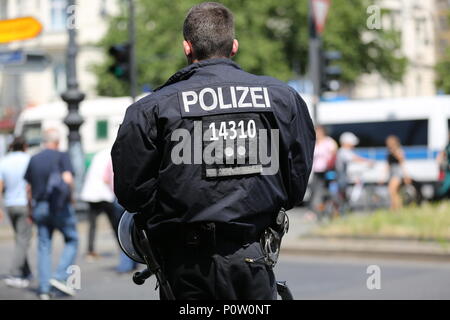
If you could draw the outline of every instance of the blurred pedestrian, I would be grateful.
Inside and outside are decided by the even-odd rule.
[[[68,153],[58,151],[60,137],[57,129],[49,129],[44,132],[43,138],[44,144],[44,150],[33,156],[30,161],[25,176],[30,188],[32,211],[32,219],[36,223],[38,231],[38,252],[39,298],[46,300],[50,299],[50,285],[68,295],[75,295],[74,289],[65,283],[68,277],[67,268],[74,263],[77,255],[78,237],[75,212],[71,202],[71,190],[73,186],[73,170]],[[52,259],[51,254],[52,236],[55,229],[59,230],[64,236],[65,245],[56,271],[52,277]]]
[[[133,260],[128,257],[122,250],[118,250],[120,251],[119,256],[119,264],[115,270],[119,273],[127,273],[132,271],[137,268],[137,263]],[[104,172],[103,178],[104,182],[108,185],[112,193],[114,189],[114,176],[111,157],[109,161]],[[120,221],[120,218],[123,213],[125,209],[119,204],[116,197],[115,198],[113,203],[115,214],[117,221]],[[115,231],[117,236],[117,226]]]
[[[107,168],[109,162],[111,162],[110,149],[105,149],[96,153],[93,158],[85,177],[85,180],[79,198],[89,204],[88,219],[89,223],[88,244],[86,259],[91,260],[98,258],[99,256],[95,250],[95,244],[96,224],[98,215],[102,213],[106,214],[113,230],[117,234],[118,221],[113,203],[115,199],[115,195],[109,186],[104,182],[104,173]]]
[[[442,184],[438,190],[437,189],[436,196],[435,195],[436,200],[439,200],[445,197],[449,197],[450,195],[450,133],[449,136],[449,141],[444,150],[440,152],[437,158],[437,161],[441,169],[441,170],[444,174],[444,179]]]
[[[411,179],[409,176],[405,167],[405,160],[404,153],[401,147],[400,141],[398,137],[394,135],[389,135],[386,140],[386,144],[388,152],[387,157],[388,186],[389,194],[390,195],[391,209],[396,210],[402,207],[402,200],[399,193],[399,189],[403,181],[406,184],[411,184]]]
[[[24,175],[31,157],[25,152],[27,147],[25,141],[22,137],[15,137],[9,148],[9,152],[0,162],[0,199],[2,199],[14,231],[15,239],[15,246],[12,258],[12,265],[9,277],[5,279],[5,283],[10,287],[25,288],[29,286],[29,280],[32,276],[27,257],[32,233],[32,226],[28,204],[26,189],[26,182],[24,179]],[[0,207],[0,221],[4,215]]]
[[[314,157],[312,171],[313,169],[313,177],[311,187],[311,195],[310,208],[313,212],[317,213],[322,211],[323,202],[325,194],[326,184],[326,180],[325,176],[328,171],[334,169],[336,159],[336,155],[338,147],[334,139],[328,136],[327,136],[324,126],[316,126],[316,142],[314,152]]]
[[[354,151],[355,146],[359,144],[359,138],[351,132],[345,132],[341,134],[339,141],[341,145],[337,152],[336,159],[336,170],[338,187],[339,191],[340,211],[341,213],[347,210],[348,201],[346,191],[347,193],[347,188],[350,184],[349,174],[348,170],[351,163],[359,162],[361,163],[374,164],[371,160],[358,156]]]

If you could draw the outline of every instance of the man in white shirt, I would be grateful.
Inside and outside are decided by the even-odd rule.
[[[110,149],[105,149],[95,154],[88,169],[80,196],[81,199],[89,204],[90,209],[88,213],[89,229],[87,256],[89,260],[95,259],[99,256],[95,251],[95,245],[94,247],[96,228],[96,221],[99,214],[103,212],[106,213],[113,229],[117,234],[117,226],[118,220],[116,216],[114,204],[115,196],[112,190],[104,181],[104,174],[109,162],[111,162]]]

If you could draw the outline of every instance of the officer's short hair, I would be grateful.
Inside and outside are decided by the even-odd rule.
[[[192,43],[196,59],[202,60],[214,57],[230,57],[235,36],[234,31],[234,18],[232,12],[222,4],[211,2],[205,2],[195,6],[190,9],[184,22],[183,29],[184,39]]]

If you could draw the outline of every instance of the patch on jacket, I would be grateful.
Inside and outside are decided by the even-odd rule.
[[[236,85],[232,86],[204,87],[187,91],[183,91],[179,93],[179,104],[182,117],[195,117],[216,114],[220,114],[244,112],[272,112],[269,90],[267,87],[258,86],[252,87]]]

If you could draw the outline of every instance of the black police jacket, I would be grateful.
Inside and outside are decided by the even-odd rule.
[[[192,64],[173,75],[164,85],[128,108],[112,150],[115,193],[120,204],[130,212],[141,212],[148,221],[147,225],[154,236],[164,234],[170,226],[203,221],[220,223],[240,228],[247,234],[257,235],[272,223],[280,208],[290,209],[302,201],[306,188],[312,165],[315,137],[313,125],[304,101],[292,88],[274,78],[247,73],[229,59],[209,59]]]

